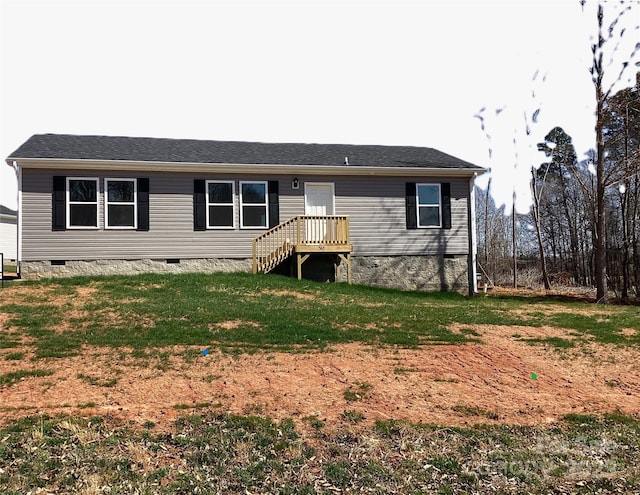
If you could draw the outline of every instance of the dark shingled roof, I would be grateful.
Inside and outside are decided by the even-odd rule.
[[[346,166],[344,157],[348,157],[348,166],[403,167],[418,167],[444,169],[484,169],[472,164],[431,148],[404,146],[325,144],[271,143],[147,138],[44,134],[33,136],[7,158],[15,160],[33,158],[105,160],[118,160],[142,162],[257,164]]]
[[[18,215],[17,214],[17,212],[9,208],[2,205],[0,205],[0,214],[14,216]]]

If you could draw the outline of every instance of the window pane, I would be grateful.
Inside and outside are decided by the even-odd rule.
[[[262,206],[243,206],[243,226],[248,227],[266,227],[266,207]]]
[[[440,203],[439,192],[439,187],[436,185],[418,185],[418,204],[424,204],[437,205]]]
[[[108,226],[113,227],[134,227],[134,205],[108,205]]]
[[[242,185],[242,199],[243,203],[266,203],[266,188],[265,184],[257,183],[246,183]]]
[[[69,182],[69,197],[71,202],[96,202],[97,194],[97,182],[93,180],[83,180],[71,179]]]
[[[233,227],[233,206],[209,206],[209,227]]]
[[[108,202],[134,202],[134,183],[131,181],[107,181],[108,195]]]
[[[439,211],[439,207],[435,206],[424,207],[420,206],[419,209],[419,225],[424,227],[425,226],[440,226]]]
[[[232,190],[232,184],[228,183],[209,183],[208,186],[209,199],[208,203],[232,203],[233,199]]]
[[[94,204],[75,204],[69,206],[70,215],[69,224],[71,226],[86,226],[97,227],[97,206]]]

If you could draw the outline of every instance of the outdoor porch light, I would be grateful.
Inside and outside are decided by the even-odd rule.
[[[298,178],[293,178],[292,181],[292,189],[299,189],[299,182]]]

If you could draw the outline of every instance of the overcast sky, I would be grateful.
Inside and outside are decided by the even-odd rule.
[[[445,1],[384,2],[356,1],[227,2],[211,1],[15,1],[1,0],[0,204],[16,208],[16,176],[3,159],[36,133],[90,134],[251,141],[410,145],[431,147],[494,170],[495,198],[509,203],[514,182],[520,193],[519,210],[527,208],[529,167],[545,159],[534,148],[555,125],[563,127],[574,139],[580,155],[593,145],[594,93],[588,70],[590,64],[589,35],[595,31],[594,1],[583,11],[577,0]],[[637,30],[627,32],[610,72],[617,74],[620,61],[640,37]],[[624,25],[640,25],[640,3],[631,1]],[[542,108],[529,136],[525,133],[525,122],[537,108]],[[633,66],[620,87],[631,85],[636,75]],[[479,111],[485,120],[486,131],[481,130]]]

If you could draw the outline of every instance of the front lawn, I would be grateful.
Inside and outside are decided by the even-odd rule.
[[[391,493],[413,494],[640,493],[640,444],[638,348],[640,341],[640,308],[496,295],[468,298],[456,294],[409,292],[244,274],[189,274],[75,278],[13,283],[0,291],[0,493],[281,494]]]
[[[40,357],[65,356],[79,352],[83,345],[143,348],[163,347],[176,345],[212,347],[238,352],[251,352],[259,350],[318,350],[334,344],[356,342],[377,346],[397,345],[405,347],[458,343],[479,340],[472,328],[465,329],[464,325],[521,325],[533,327],[551,326],[572,330],[574,341],[588,340],[624,344],[640,344],[640,308],[631,306],[597,306],[585,303],[506,297],[464,297],[457,294],[410,292],[341,284],[322,284],[275,276],[255,276],[248,274],[183,274],[179,275],[149,275],[61,279],[20,283],[0,293],[0,313],[4,313],[7,331],[0,336],[0,346],[28,340]],[[538,339],[542,342],[566,347],[566,341]],[[463,327],[463,331],[452,331],[453,326]]]

